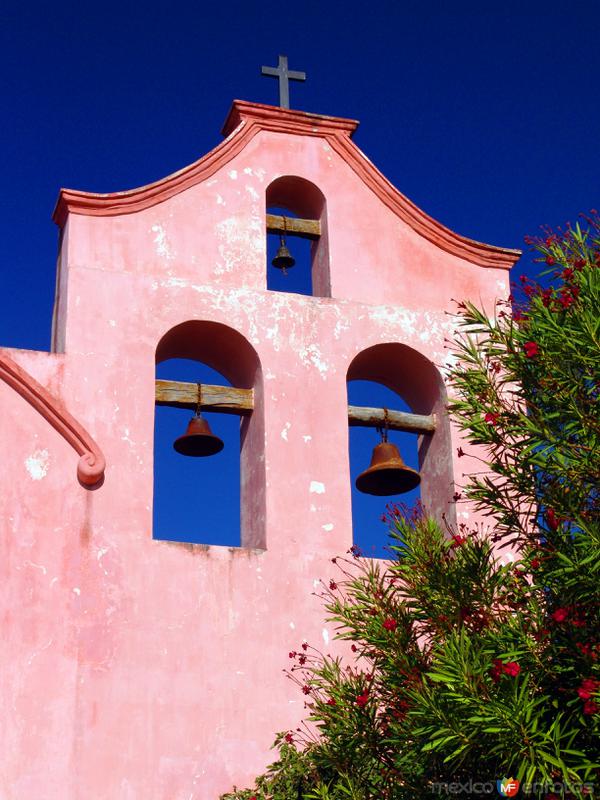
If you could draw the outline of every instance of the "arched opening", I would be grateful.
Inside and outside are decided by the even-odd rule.
[[[296,176],[282,176],[271,183],[266,189],[267,271],[267,286],[268,290],[290,292],[314,296],[331,297],[330,283],[326,204],[325,196],[313,183]],[[294,266],[286,270],[275,268],[272,263],[283,241],[296,262]]]
[[[159,342],[156,353],[158,387],[161,381],[175,381],[167,392],[157,394],[162,405],[156,407],[154,511],[154,538],[185,542],[258,548],[265,549],[265,490],[262,374],[257,353],[242,335],[225,325],[206,321],[188,321],[170,330]],[[193,412],[198,384],[222,386],[226,395],[234,393],[227,386],[234,387],[251,400],[253,408],[240,411],[230,405],[211,401],[211,392],[204,392],[202,411],[211,428],[225,443],[224,451],[216,455],[193,459],[172,452],[173,439],[183,434]]]
[[[354,541],[366,555],[385,557],[385,528],[380,522],[387,502],[402,502],[411,505],[419,498],[426,512],[441,521],[445,518],[454,523],[455,515],[450,426],[446,410],[446,392],[442,378],[435,366],[421,354],[405,345],[397,343],[383,343],[364,350],[353,359],[347,374],[349,404],[402,411],[435,418],[434,433],[405,433],[397,431],[390,432],[390,441],[399,446],[402,457],[408,466],[421,472],[420,488],[391,498],[364,496],[355,488],[356,476],[368,467],[373,447],[380,439],[374,428],[350,428],[349,438]]]
[[[356,478],[368,468],[374,447],[382,440],[376,428],[350,426],[349,431],[349,448],[353,529],[353,544],[357,546],[364,555],[375,558],[389,557],[387,534],[388,525],[382,518],[386,513],[387,503],[401,503],[413,507],[421,498],[420,486],[404,494],[387,497],[363,493],[356,488]],[[372,381],[354,380],[348,382],[348,405],[375,408],[385,408],[408,412],[413,411],[400,395],[383,385]],[[389,441],[397,446],[403,460],[408,467],[419,470],[417,434],[392,430],[387,433]]]

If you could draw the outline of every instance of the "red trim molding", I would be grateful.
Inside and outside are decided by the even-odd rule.
[[[0,352],[0,378],[25,399],[73,448],[80,456],[77,467],[77,476],[80,483],[86,488],[93,488],[103,481],[106,463],[102,452],[94,440],[69,412],[62,408],[60,402],[53,396],[7,354]]]
[[[155,205],[209,178],[242,151],[253,137],[262,130],[279,133],[322,137],[389,209],[419,234],[448,253],[483,267],[510,269],[521,255],[521,251],[493,246],[473,240],[455,233],[425,213],[394,187],[350,139],[358,125],[358,121],[321,115],[235,100],[223,127],[223,133],[227,139],[195,163],[159,181],[128,191],[105,194],[97,194],[66,189],[61,189],[53,215],[54,221],[62,228],[69,213],[96,216],[108,216],[132,213]]]

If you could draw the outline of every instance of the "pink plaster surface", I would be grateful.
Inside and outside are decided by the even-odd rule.
[[[326,647],[333,635],[312,592],[315,580],[330,578],[332,556],[347,550],[352,541],[346,405],[346,373],[357,355],[375,345],[400,343],[443,370],[448,361],[443,339],[452,335],[451,298],[471,299],[492,311],[495,299],[509,295],[507,270],[518,254],[462,240],[409,205],[350,142],[351,123],[239,102],[232,113],[227,140],[197,164],[153,186],[108,196],[63,192],[56,217],[64,228],[54,323],[55,353],[5,351],[64,404],[101,446],[107,463],[105,485],[91,492],[74,480],[74,451],[21,396],[0,381],[0,430],[4,468],[0,471],[2,624],[0,796],[13,800],[139,800],[213,800],[234,785],[245,785],[269,762],[273,732],[295,726],[303,714],[302,699],[282,674],[288,651],[304,640]],[[267,546],[230,548],[161,542],[152,539],[154,381],[156,345],[169,330],[190,320],[224,324],[244,337],[260,363],[252,373],[257,402],[245,467],[246,501],[253,509],[242,524],[242,542]],[[331,297],[310,297],[266,291],[265,190],[281,175],[296,175],[314,183],[326,197]],[[460,438],[446,423],[431,492],[439,508],[452,506],[452,470],[458,482],[468,463],[455,459]],[[407,390],[421,378],[418,366],[399,381]]]

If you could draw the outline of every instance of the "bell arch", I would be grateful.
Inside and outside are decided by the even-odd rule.
[[[263,383],[261,364],[257,353],[245,337],[236,330],[224,324],[212,321],[192,320],[179,324],[163,335],[156,348],[156,366],[171,359],[185,359],[203,364],[219,373],[236,389],[246,391],[239,393],[251,398],[252,408],[240,417],[239,428],[240,501],[240,543],[242,547],[266,549],[265,522],[265,493]],[[196,384],[181,384],[178,391],[190,391],[195,398]],[[189,420],[190,413],[181,410],[181,434]],[[204,407],[202,414],[210,421],[215,416]],[[212,498],[202,498],[200,504],[209,502]],[[164,405],[179,405],[165,401]]]
[[[289,291],[324,297],[331,297],[326,198],[316,185],[302,177],[287,174],[276,179],[266,188],[267,233],[274,235],[274,246],[267,247],[268,260],[267,267],[267,288],[282,291]],[[300,252],[295,269],[308,271],[304,278],[298,282],[287,281],[295,288],[286,289],[286,283],[277,279],[277,269],[271,265],[271,258],[275,251],[282,235],[287,244],[294,240],[290,249],[294,258],[298,254],[297,249],[302,238],[308,241],[301,242],[307,253]]]
[[[372,346],[358,353],[351,362],[347,374],[347,381],[370,381],[384,386],[398,395],[405,402],[412,413],[426,416],[434,415],[436,424],[435,432],[418,434],[417,445],[418,467],[421,477],[420,498],[426,512],[441,521],[444,517],[451,522],[455,522],[453,465],[450,422],[446,410],[446,389],[440,372],[431,361],[414,349],[401,343],[389,342]]]

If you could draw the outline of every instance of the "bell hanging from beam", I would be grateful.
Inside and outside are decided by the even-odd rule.
[[[280,238],[280,246],[275,256],[272,261],[272,266],[282,270],[282,274],[287,275],[287,270],[295,265],[295,260],[286,245],[285,232],[286,234],[286,216],[283,217],[284,225],[284,231]]]
[[[382,440],[373,450],[370,466],[357,477],[355,484],[357,489],[363,493],[378,496],[390,496],[405,493],[417,487],[420,482],[420,476],[418,472],[405,464],[396,445],[387,441],[387,410],[385,410],[385,425],[381,432]]]
[[[213,434],[208,423],[200,413],[201,403],[201,384],[198,384],[198,400],[196,410],[188,425],[186,433],[176,439],[173,445],[174,449],[179,453],[186,456],[197,457],[211,456],[219,452],[223,449],[224,445],[223,441],[217,436]]]

